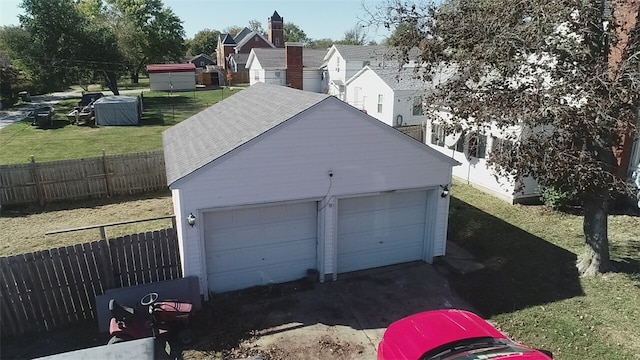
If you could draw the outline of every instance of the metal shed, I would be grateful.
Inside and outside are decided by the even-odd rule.
[[[109,96],[98,99],[94,104],[95,117],[97,125],[111,126],[126,125],[138,125],[141,113],[141,105],[138,97],[126,96]]]

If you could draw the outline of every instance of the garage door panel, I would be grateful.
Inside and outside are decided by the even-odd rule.
[[[338,205],[338,272],[353,271],[422,259],[425,240],[425,231],[427,191],[415,191],[413,192],[398,192],[384,193],[379,195],[356,198],[340,199]]]
[[[403,247],[412,246],[419,241],[415,240],[418,237],[422,238],[424,231],[424,226],[420,224],[406,227],[386,228],[385,232],[373,231],[347,234],[340,237],[340,241],[339,250],[345,253],[362,251],[367,248]]]
[[[282,262],[282,254],[285,253],[292,259],[308,262],[315,262],[315,239],[304,239],[302,240],[258,246],[249,251],[242,249],[227,251],[220,251],[207,260],[211,263],[209,267],[211,272],[220,272],[276,265]]]
[[[293,280],[304,276],[307,269],[316,267],[317,257],[316,253],[317,229],[317,202],[304,202],[299,203],[271,205],[215,211],[205,214],[205,244],[209,290],[216,292],[231,291],[252,286]]]
[[[339,230],[343,234],[369,232],[381,231],[388,228],[393,229],[402,227],[415,225],[422,226],[424,222],[424,211],[418,207],[406,207],[401,209],[394,209],[390,211],[380,210],[373,212],[368,212],[365,214],[348,214],[341,217],[341,221],[339,225]]]
[[[285,265],[275,265],[258,269],[245,269],[212,274],[209,278],[209,283],[218,284],[231,284],[233,285],[222,291],[230,291],[248,288],[253,286],[274,283],[280,283],[301,278],[306,276],[306,269],[310,268],[306,262],[295,262]]]

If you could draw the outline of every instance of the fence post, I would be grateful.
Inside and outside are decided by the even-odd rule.
[[[45,200],[44,197],[44,192],[39,177],[38,168],[36,163],[35,158],[32,154],[30,158],[32,172],[32,176],[34,180],[36,188],[36,192],[38,200],[40,205],[44,205]]]
[[[102,155],[103,165],[105,177],[105,181],[107,193],[108,198],[109,197],[113,196],[112,195],[110,184],[109,173],[107,164],[106,153],[105,149],[102,149]]]
[[[107,240],[105,228],[104,226],[100,226],[99,229],[100,234],[101,238],[101,240],[105,240],[105,241]]]

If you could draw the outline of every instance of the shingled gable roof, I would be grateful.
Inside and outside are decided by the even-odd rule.
[[[330,97],[329,95],[297,90],[281,86],[258,83],[210,107],[163,132],[163,140],[167,178],[169,185],[199,169],[298,114]]]
[[[220,40],[223,45],[235,45],[236,43],[231,35],[226,33],[221,33],[220,36]]]
[[[258,60],[262,68],[270,70],[286,69],[286,54],[285,56],[286,49],[282,48],[271,49],[267,48],[254,48],[249,55],[249,59],[247,61],[247,66],[250,66],[250,61]],[[325,50],[309,49],[303,47],[303,67],[308,68],[317,69],[322,65],[324,56],[327,52]]]
[[[393,90],[432,90],[432,85],[419,78],[419,74],[415,74],[415,67],[405,67],[399,68],[399,64],[397,62],[393,63],[389,63],[384,67],[366,66],[351,77],[347,82],[348,85],[367,71],[372,71]]]
[[[390,47],[381,45],[369,45],[365,46],[361,45],[346,45],[334,44],[325,55],[324,61],[328,60],[337,51],[346,61],[359,60],[363,61],[370,60],[383,60],[384,58],[393,54]]]
[[[252,30],[246,27],[244,27],[240,32],[236,34],[233,38],[236,43],[240,43],[243,39],[251,33],[253,32]]]
[[[266,37],[259,33],[255,31],[251,31],[251,32],[245,35],[242,39],[238,40],[238,38],[236,38],[236,42],[237,42],[236,48],[240,48],[243,46],[256,36],[257,36],[263,39],[271,48],[275,48],[275,44],[274,46]]]

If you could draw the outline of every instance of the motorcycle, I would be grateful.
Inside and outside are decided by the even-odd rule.
[[[139,302],[147,311],[137,311],[130,307],[120,304],[114,299],[109,300],[109,308],[112,317],[110,322],[109,331],[112,337],[107,344],[112,344],[124,341],[150,337],[166,339],[174,339],[183,345],[188,345],[193,341],[194,335],[192,330],[188,327],[193,314],[193,307],[191,303],[174,300],[166,300],[158,301],[158,294],[154,292],[146,294]]]

